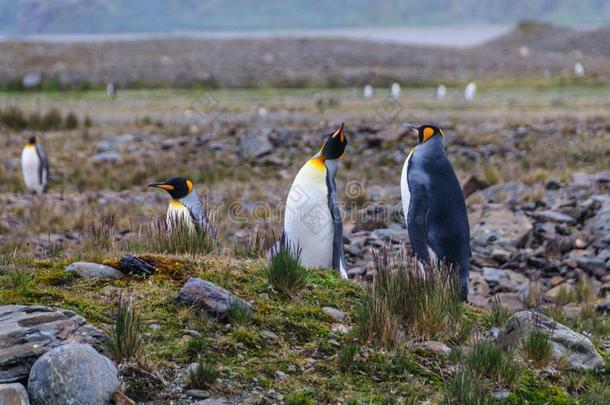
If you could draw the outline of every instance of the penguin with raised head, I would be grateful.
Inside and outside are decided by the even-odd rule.
[[[207,229],[207,222],[203,206],[194,188],[192,181],[183,177],[177,176],[161,182],[153,182],[147,186],[159,188],[166,190],[172,198],[167,209],[166,220],[167,228],[170,229],[176,224],[186,225],[188,229],[199,231]]]
[[[424,125],[420,127],[411,127],[418,132],[419,144],[411,149],[404,164],[401,177],[401,191],[403,208],[411,246],[419,261],[433,263],[441,260],[458,269],[461,292],[465,299],[468,291],[470,248],[470,233],[464,195],[452,166],[445,152],[444,135],[443,130],[432,125]]]
[[[341,212],[338,204],[335,179],[338,167],[338,162],[344,154],[348,141],[344,129],[345,125],[341,124],[340,128],[328,136],[319,152],[307,161],[297,174],[288,195],[284,223],[284,235],[290,244],[300,251],[299,259],[302,265],[307,268],[332,268],[339,271],[343,278],[347,278],[346,266],[343,245],[343,230]]]
[[[48,187],[49,169],[49,162],[45,150],[37,141],[35,136],[28,137],[28,142],[23,149],[21,157],[22,176],[26,187],[28,191],[40,194],[46,192]]]

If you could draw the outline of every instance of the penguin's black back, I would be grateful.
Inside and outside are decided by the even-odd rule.
[[[407,178],[411,195],[411,207],[420,207],[415,211],[409,208],[408,221],[418,221],[417,217],[424,217],[425,227],[424,234],[413,234],[409,227],[409,236],[416,255],[420,258],[428,258],[427,245],[431,248],[439,259],[459,267],[462,287],[467,289],[470,252],[470,233],[464,196],[454,171],[442,147],[442,140],[432,139],[429,144],[420,145],[410,158],[407,174]],[[413,238],[425,237],[425,243],[419,243]],[[441,146],[432,144],[439,141]]]

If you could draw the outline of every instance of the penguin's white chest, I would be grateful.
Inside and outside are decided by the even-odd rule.
[[[195,228],[189,209],[178,200],[172,199],[168,207],[166,217],[166,222],[168,230],[170,230],[176,225],[182,226],[186,226],[190,230],[194,230]]]
[[[40,193],[43,192],[44,186],[40,180],[39,173],[41,162],[34,146],[27,145],[23,150],[21,157],[22,174],[25,185],[28,190]]]
[[[323,267],[332,268],[334,227],[328,203],[328,190],[326,182],[326,169],[323,163],[319,161],[309,161],[300,170],[295,179],[288,195],[284,225],[284,232],[291,243],[297,245],[301,250],[300,260],[302,265],[307,268]]]
[[[408,167],[410,159],[413,153],[415,148],[412,148],[407,157],[403,166],[401,177],[401,197],[405,222],[407,221],[410,203],[411,194],[409,189],[408,180]]]

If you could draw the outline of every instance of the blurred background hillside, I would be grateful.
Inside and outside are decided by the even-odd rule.
[[[0,34],[81,33],[195,31],[204,30],[279,29],[294,29],[375,26],[493,24],[510,25],[522,19],[532,19],[568,25],[582,25],[610,23],[610,3],[603,0],[584,0],[576,2],[569,0],[517,0],[509,2],[497,0],[343,0],[330,2],[318,0],[257,1],[241,0],[227,1],[209,0],[165,0],[152,2],[145,0],[0,0]]]

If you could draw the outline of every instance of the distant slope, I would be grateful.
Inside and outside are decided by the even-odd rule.
[[[0,34],[55,33],[162,32],[185,30],[286,29],[341,27],[426,25],[445,24],[512,24],[523,19],[534,19],[569,25],[610,23],[610,2],[598,0],[487,0],[339,0],[331,2],[320,0],[234,0],[228,1],[208,0],[0,0]]]
[[[550,24],[531,22],[522,22],[512,31],[488,43],[488,45],[495,47],[510,48],[514,48],[525,46],[533,50],[567,53],[577,51],[584,55],[603,57],[610,57],[610,28],[606,27],[592,30],[579,31],[568,28],[555,26]]]

